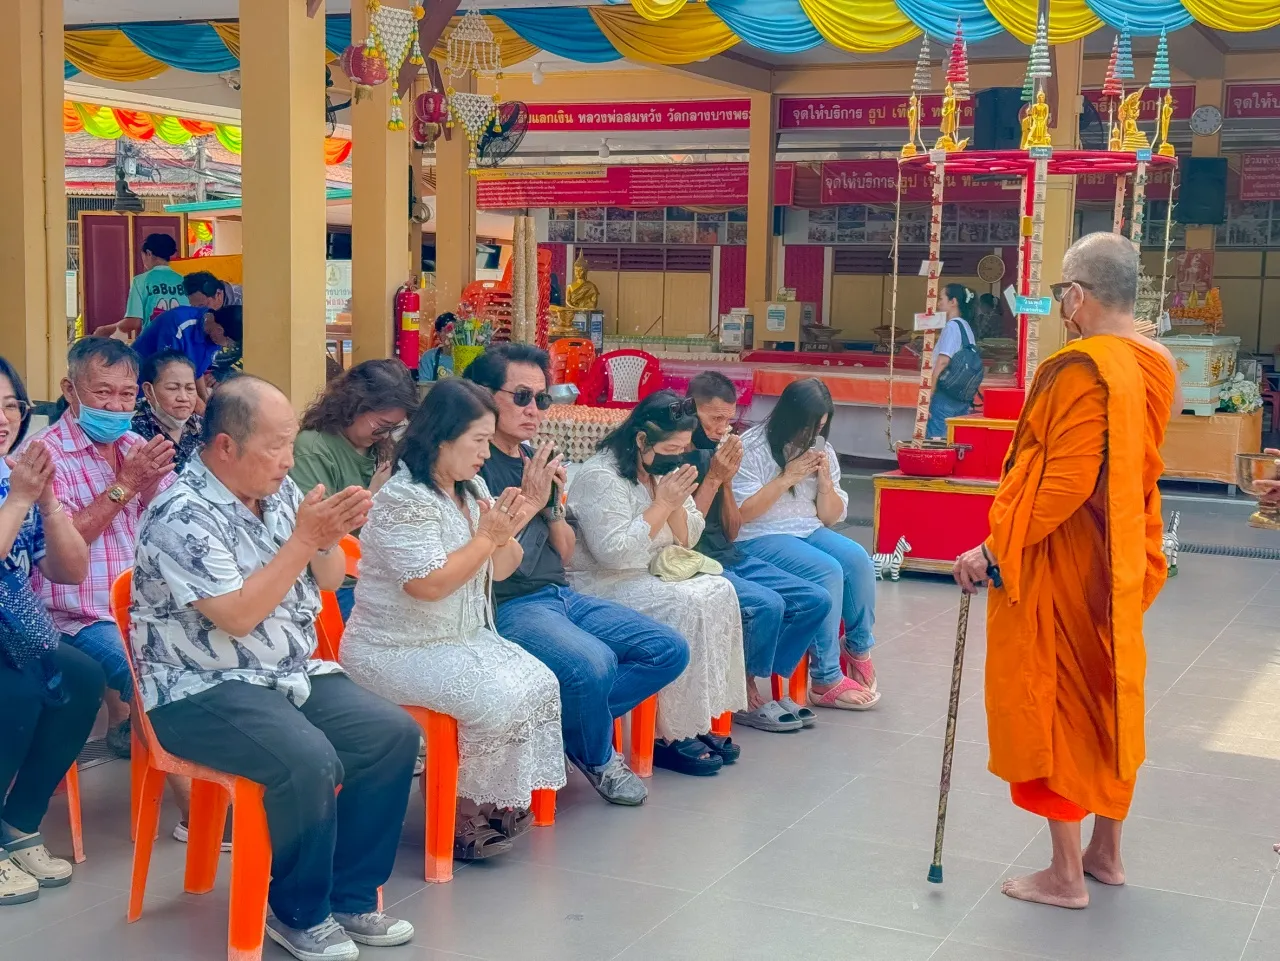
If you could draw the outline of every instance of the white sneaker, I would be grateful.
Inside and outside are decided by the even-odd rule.
[[[180,821],[175,825],[172,835],[174,839],[182,843],[188,843],[189,835],[188,823],[184,821]],[[228,853],[232,851],[232,844],[229,824],[227,829],[224,833],[224,837],[219,849],[224,853]]]
[[[35,900],[39,894],[39,883],[15,864],[6,851],[0,848],[0,906],[23,903]]]
[[[37,833],[27,838],[11,842],[5,846],[10,860],[21,870],[36,880],[41,887],[56,887],[64,885],[70,881],[73,869],[71,863],[63,859],[52,856],[44,845],[41,835]]]
[[[270,912],[266,919],[265,934],[300,961],[356,961],[360,955],[357,945],[332,916],[309,929],[296,929],[288,927]]]

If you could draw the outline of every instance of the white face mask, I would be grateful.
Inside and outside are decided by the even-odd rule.
[[[1074,320],[1079,311],[1083,301],[1083,289],[1076,284],[1072,284],[1063,294],[1060,311],[1068,336],[1080,337],[1081,333]],[[1069,315],[1066,311],[1066,302],[1072,291],[1077,289],[1081,291],[1081,301]]]
[[[183,431],[190,418],[190,414],[187,418],[178,419],[164,411],[157,401],[153,392],[143,390],[144,394],[157,421],[168,430],[178,432]]]

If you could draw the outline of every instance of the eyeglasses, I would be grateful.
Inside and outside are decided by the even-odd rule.
[[[387,424],[381,425],[375,428],[372,433],[374,438],[382,439],[393,436],[404,429],[407,425],[407,421],[403,420],[392,424]]]
[[[536,404],[538,410],[546,411],[553,403],[552,395],[547,391],[534,392],[531,388],[523,387],[515,390],[500,388],[499,391],[510,394],[514,405],[521,408],[527,407],[531,402]]]
[[[32,405],[27,401],[15,399],[11,399],[0,404],[0,408],[6,417],[12,417],[21,418],[26,416],[32,410]]]
[[[1094,290],[1093,285],[1078,280],[1076,281],[1064,281],[1050,285],[1051,294],[1056,302],[1062,302],[1066,289],[1074,285],[1086,290]]]

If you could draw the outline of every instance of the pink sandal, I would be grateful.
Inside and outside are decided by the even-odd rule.
[[[842,648],[841,653],[841,667],[845,674],[856,681],[869,691],[874,692],[878,691],[877,679],[873,664],[869,655],[863,658],[856,658],[846,650]]]
[[[872,708],[880,698],[880,694],[870,690],[856,680],[846,676],[826,692],[819,694],[811,688],[809,694],[809,702],[816,707],[856,711],[863,711]],[[849,691],[871,694],[870,699],[863,702],[852,702],[840,699],[840,695]]]

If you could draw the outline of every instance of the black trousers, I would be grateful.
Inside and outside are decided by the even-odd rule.
[[[68,702],[58,706],[49,705],[39,684],[0,658],[0,795],[12,783],[0,819],[24,835],[38,831],[52,794],[75,760],[89,736],[104,695],[105,681],[103,670],[93,659],[67,644],[60,642],[55,656],[61,671]]]
[[[404,710],[362,689],[343,674],[311,677],[312,694],[296,709],[280,691],[230,680],[208,690],[154,709],[148,713],[160,745],[176,756],[263,784],[273,860],[269,902],[276,917],[293,928],[307,928],[324,920],[331,912],[358,913],[376,910],[377,888],[389,878],[393,867],[421,735],[416,724]]]

